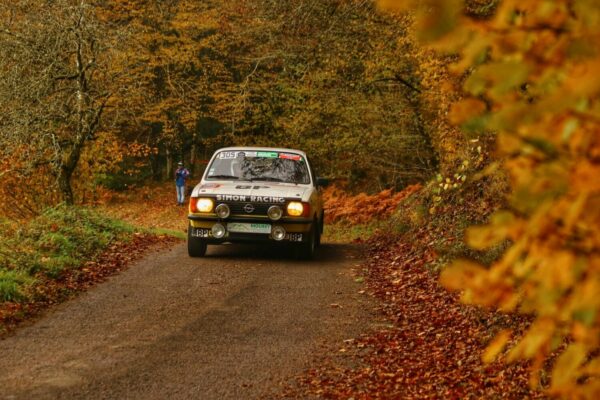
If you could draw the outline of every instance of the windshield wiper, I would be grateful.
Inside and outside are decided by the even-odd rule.
[[[235,180],[239,179],[239,177],[231,175],[227,175],[221,174],[223,175],[210,175],[209,174],[208,179],[235,179]]]

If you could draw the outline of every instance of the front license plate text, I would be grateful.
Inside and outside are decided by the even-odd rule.
[[[271,225],[262,223],[239,223],[233,222],[227,224],[227,228],[229,232],[242,233],[248,233],[269,234],[271,231]]]

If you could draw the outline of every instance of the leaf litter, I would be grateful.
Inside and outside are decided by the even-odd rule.
[[[345,340],[336,350],[328,351],[319,364],[295,378],[295,383],[282,383],[281,398],[376,399],[414,399],[437,398],[452,399],[475,398],[501,398],[505,399],[544,398],[543,392],[529,387],[528,363],[520,362],[507,365],[497,361],[487,364],[481,361],[486,349],[496,333],[509,327],[515,331],[522,331],[531,323],[529,318],[517,315],[508,315],[460,303],[457,294],[449,292],[438,283],[438,272],[427,266],[439,256],[427,243],[431,241],[431,232],[422,227],[415,234],[392,237],[376,236],[369,241],[368,261],[356,270],[356,274],[364,278],[366,292],[378,299],[378,312],[387,322],[356,338]]]

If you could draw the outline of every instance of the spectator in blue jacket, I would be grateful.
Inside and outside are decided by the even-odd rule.
[[[179,206],[183,206],[185,201],[185,197],[186,181],[190,174],[190,172],[183,166],[183,162],[179,162],[177,170],[175,172],[175,179],[177,194],[177,201]]]

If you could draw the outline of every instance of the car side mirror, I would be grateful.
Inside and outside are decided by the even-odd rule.
[[[321,177],[317,177],[316,180],[316,186],[321,187],[325,187],[329,185],[329,180],[326,178]]]

